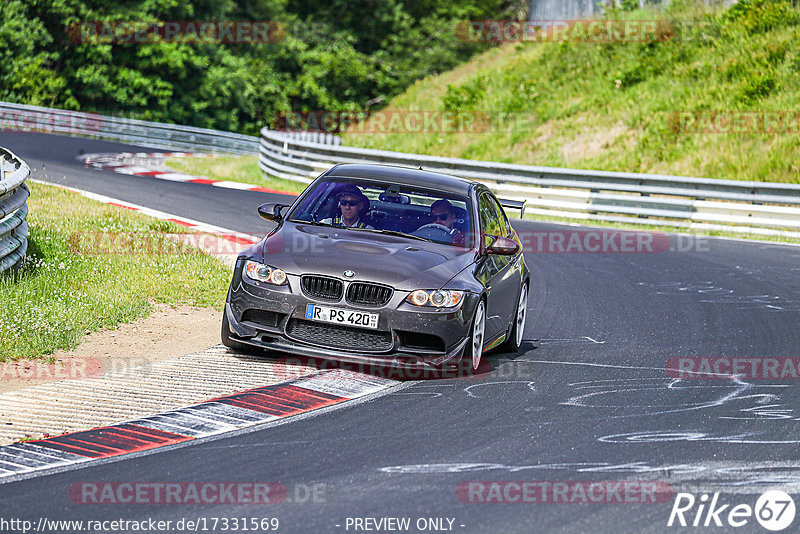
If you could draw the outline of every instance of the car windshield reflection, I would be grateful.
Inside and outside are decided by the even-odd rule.
[[[455,246],[463,246],[472,229],[472,221],[470,204],[467,198],[445,192],[354,180],[334,179],[320,181],[305,193],[299,204],[288,217],[289,221],[324,226],[338,227],[397,236]]]

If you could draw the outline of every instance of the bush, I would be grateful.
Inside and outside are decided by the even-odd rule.
[[[448,70],[489,45],[461,40],[455,36],[458,20],[502,18],[507,0],[423,1],[406,6],[397,0],[325,0],[222,2],[215,0],[154,0],[131,2],[100,2],[89,0],[5,0],[0,29],[0,100],[257,134],[279,112],[293,110],[365,110],[368,102],[386,101],[420,78]],[[271,21],[283,25],[275,41],[234,43],[160,41],[144,42],[82,42],[81,21],[198,21]]]
[[[798,21],[798,14],[789,1],[785,0],[740,0],[722,15],[724,20],[735,23],[749,33],[763,33],[782,26],[794,24]]]
[[[457,86],[447,85],[446,93],[442,98],[442,110],[450,112],[456,112],[474,110],[483,100],[486,94],[486,90],[487,78],[479,76],[461,85]]]

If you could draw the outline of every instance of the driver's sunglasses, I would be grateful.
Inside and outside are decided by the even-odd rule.
[[[438,214],[433,214],[433,218],[436,220],[444,220],[448,219],[451,215],[450,213],[442,213]]]
[[[356,206],[360,204],[360,201],[356,200],[340,200],[339,203],[340,206],[348,206],[346,207]]]

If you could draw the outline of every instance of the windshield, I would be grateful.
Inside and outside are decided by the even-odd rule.
[[[462,247],[472,228],[471,210],[468,198],[447,193],[403,186],[338,178],[316,182],[289,215],[288,220],[295,222],[304,222],[391,234],[401,234],[413,238]]]

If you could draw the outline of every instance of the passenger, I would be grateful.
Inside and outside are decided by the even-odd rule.
[[[340,215],[332,219],[328,218],[324,219],[320,222],[348,228],[375,229],[363,221],[363,215],[369,205],[369,200],[356,185],[347,185],[343,189],[337,196],[340,211]]]

